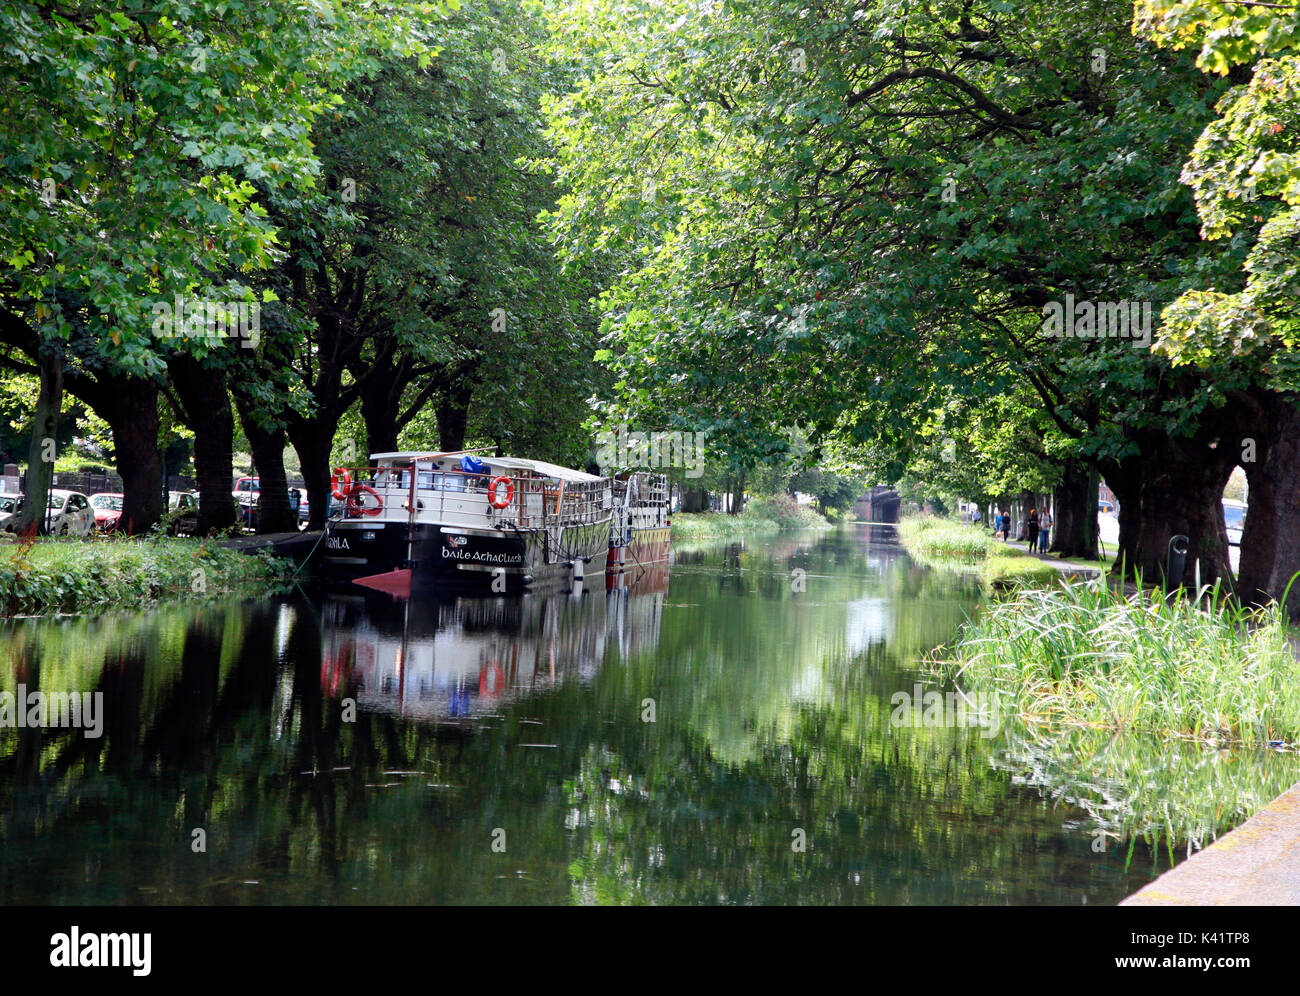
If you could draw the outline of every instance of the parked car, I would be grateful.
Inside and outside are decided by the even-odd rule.
[[[1246,503],[1236,500],[1224,498],[1222,503],[1229,545],[1240,546],[1244,523],[1248,508]]]
[[[124,496],[119,493],[97,493],[90,496],[89,500],[94,516],[94,527],[102,531],[113,531],[117,528],[124,505]]]
[[[238,503],[239,513],[242,523],[248,528],[256,529],[258,525],[260,509],[260,479],[253,477],[239,478],[232,493]],[[287,491],[291,511],[300,525],[306,522],[310,513],[305,490],[291,487]]]
[[[93,531],[95,523],[95,514],[86,495],[62,489],[52,489],[47,504],[46,525],[47,531],[53,535],[63,535],[88,536]]]
[[[1107,500],[1099,499],[1098,502],[1098,510],[1099,514],[1114,514],[1115,508],[1113,503]]]
[[[168,533],[172,535],[192,535],[197,531],[199,504],[197,492],[187,492],[169,491],[168,516],[169,520]]]
[[[0,493],[0,530],[9,530],[9,524],[21,507],[23,495],[17,493]]]
[[[241,477],[237,481],[232,493],[237,503],[237,510],[243,525],[248,528],[255,528],[257,523],[257,508],[260,495],[260,483],[257,477]]]

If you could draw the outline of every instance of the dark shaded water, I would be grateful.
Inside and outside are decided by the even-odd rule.
[[[0,729],[0,903],[1113,903],[1154,876],[1156,856],[1139,844],[1131,861],[1094,852],[1083,812],[1022,784],[979,728],[891,727],[890,696],[918,681],[915,661],[951,635],[979,596],[955,580],[922,570],[861,528],[677,553],[674,568],[641,579],[635,590],[445,603],[317,596],[163,609],[138,615],[12,622],[0,629],[0,690],[100,691],[106,713],[102,738],[71,730]]]

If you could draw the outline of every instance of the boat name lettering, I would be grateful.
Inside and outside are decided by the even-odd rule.
[[[522,554],[514,553],[494,553],[483,551],[470,552],[459,548],[452,548],[444,546],[442,550],[442,558],[491,563],[522,563],[523,559]]]

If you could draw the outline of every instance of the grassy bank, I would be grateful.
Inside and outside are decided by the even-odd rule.
[[[830,528],[830,522],[810,508],[800,506],[786,495],[771,499],[751,499],[739,515],[714,512],[674,514],[672,518],[672,536],[675,541],[687,541],[735,538],[811,528]]]
[[[996,691],[1002,704],[1033,724],[1075,725],[1113,731],[1130,730],[1215,743],[1300,743],[1300,669],[1280,611],[1244,610],[1212,590],[1195,602],[1177,598],[1167,603],[1157,592],[1128,597],[1100,582],[1091,582],[1040,589],[1023,588],[989,607],[965,629],[953,651],[952,667],[969,683]]]
[[[282,587],[295,567],[291,562],[262,555],[247,555],[195,539],[161,539],[141,540],[101,540],[86,542],[48,540],[35,543],[14,543],[0,547],[0,612],[5,615],[85,612],[171,600],[214,597],[243,591],[256,592]]]
[[[924,565],[939,569],[965,569],[978,574],[985,587],[1005,588],[1019,583],[1038,584],[1052,584],[1060,579],[1060,572],[1054,567],[1022,550],[994,539],[990,531],[979,525],[931,516],[909,516],[899,523],[899,540],[913,559]]]

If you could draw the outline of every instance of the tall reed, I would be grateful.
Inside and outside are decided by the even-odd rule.
[[[995,688],[1004,709],[1009,707],[1029,722],[1075,724],[1113,730],[1134,730],[1220,743],[1242,742],[1257,744],[1300,741],[1300,670],[1281,611],[1275,607],[1260,610],[1241,607],[1217,587],[1203,589],[1194,599],[1164,598],[1159,591],[1129,596],[1098,581],[1039,588],[1021,588],[990,606],[966,626],[953,649],[952,667],[969,682]]]

